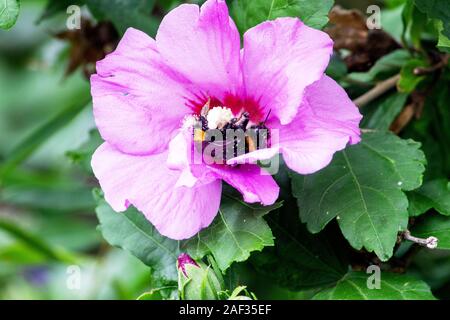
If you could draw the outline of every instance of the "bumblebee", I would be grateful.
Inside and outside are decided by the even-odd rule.
[[[245,147],[245,153],[251,152],[268,147],[270,136],[269,130],[265,124],[270,114],[270,110],[265,120],[255,125],[251,125],[249,128],[250,118],[250,114],[244,111],[237,117],[233,117],[229,120],[211,125],[221,132],[221,139],[217,139],[217,135],[208,135],[208,130],[210,130],[210,125],[208,122],[208,114],[210,111],[210,101],[208,101],[202,109],[200,114],[197,118],[197,124],[194,129],[194,142],[198,145],[204,146],[212,143],[223,150],[223,156],[220,160],[231,158],[243,154],[239,154],[239,147],[244,142]],[[236,131],[241,130],[244,134],[244,141],[241,141],[243,136],[235,135],[231,140],[227,139],[227,134],[231,131]],[[231,155],[226,153],[230,148],[230,144],[233,144]],[[217,158],[215,154],[212,154],[213,157]]]

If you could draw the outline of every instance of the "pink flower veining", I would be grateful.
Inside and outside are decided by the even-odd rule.
[[[242,50],[238,30],[230,17],[224,0],[208,0],[201,8],[191,4],[180,5],[164,17],[155,40],[135,29],[128,29],[116,50],[97,64],[97,73],[91,77],[91,83],[95,120],[104,142],[96,151],[92,159],[92,167],[105,194],[105,198],[115,211],[122,212],[131,204],[140,210],[162,235],[175,239],[183,239],[191,237],[211,223],[219,209],[223,180],[240,191],[247,203],[273,204],[278,198],[279,188],[271,176],[263,174],[255,161],[268,159],[281,153],[287,166],[300,174],[314,173],[329,164],[335,152],[360,141],[360,113],[342,88],[333,80],[324,74],[332,51],[332,40],[325,33],[306,26],[298,18],[282,18],[262,23],[245,32]],[[239,118],[245,111],[252,123],[264,123],[269,130],[277,131],[280,138],[266,148],[254,150],[227,161],[224,165],[195,164],[187,155],[192,140],[185,127],[186,118],[190,116],[199,117],[206,103],[212,110],[221,107]],[[247,164],[237,164],[244,160]]]

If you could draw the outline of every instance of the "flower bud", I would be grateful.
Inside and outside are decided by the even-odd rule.
[[[180,298],[184,300],[214,300],[218,299],[218,294],[222,289],[219,281],[215,273],[210,266],[206,266],[204,263],[195,261],[188,255],[184,253],[177,258],[178,276],[178,282]]]
[[[180,254],[177,260],[177,266],[180,271],[187,277],[186,270],[186,265],[189,264],[199,267],[199,266],[188,254],[184,253],[183,253],[181,254]]]

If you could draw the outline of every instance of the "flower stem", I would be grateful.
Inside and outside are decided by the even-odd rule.
[[[358,107],[362,107],[366,105],[380,96],[392,88],[396,86],[397,83],[400,78],[399,74],[396,75],[383,81],[379,83],[372,89],[367,92],[353,101]]]
[[[430,249],[434,249],[437,247],[438,243],[438,238],[431,236],[425,239],[412,236],[410,231],[409,230],[405,230],[403,233],[403,238],[410,241],[426,247]]]

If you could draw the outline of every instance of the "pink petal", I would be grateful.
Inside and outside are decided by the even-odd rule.
[[[344,149],[348,143],[356,143],[360,141],[359,123],[361,119],[361,114],[342,88],[334,80],[324,75],[320,80],[306,89],[305,100],[294,120],[286,126],[279,126],[280,134],[280,148],[287,166],[300,174],[311,174],[325,167],[330,163],[335,152]]]
[[[180,130],[179,134],[170,142],[169,154],[167,163],[169,167],[181,171],[180,177],[177,182],[177,185],[191,187],[199,184],[205,184],[216,179],[222,179],[240,191],[243,195],[245,201],[250,203],[259,202],[265,205],[273,204],[278,199],[279,188],[274,180],[265,170],[260,168],[256,165],[240,165],[235,167],[220,165],[207,165],[201,162],[197,163],[195,162],[193,146],[192,132],[187,130]],[[201,156],[198,160],[201,160]]]
[[[306,95],[305,104],[308,104],[313,112],[315,118],[327,124],[327,128],[341,132],[349,136],[351,144],[356,144],[361,140],[359,124],[362,118],[358,108],[356,106],[351,100],[343,88],[338,83],[328,76],[323,75],[320,80],[309,86],[306,91]]]
[[[180,129],[176,135],[169,144],[167,164],[170,169],[177,170],[182,170],[189,166],[192,153],[192,148],[191,146],[193,142],[191,129],[185,129],[187,130]]]
[[[143,213],[162,235],[178,240],[190,238],[203,228],[207,227],[213,220],[219,209],[221,194],[221,180],[216,180],[207,184],[198,184],[195,188],[175,187],[181,171],[171,170],[166,167],[167,153],[163,153],[147,156],[135,156],[122,153],[106,142],[95,151],[92,160],[92,168],[105,194],[105,198],[115,211],[124,211],[131,204]]]
[[[98,128],[103,138],[118,149],[124,152],[134,154],[148,154],[163,151],[167,146],[174,132],[179,127],[184,115],[190,111],[186,106],[186,100],[193,94],[189,92],[190,82],[177,73],[166,66],[157,51],[155,41],[141,31],[130,28],[126,32],[117,49],[103,60],[97,63],[97,74],[91,77],[91,90],[92,94],[95,120]]]
[[[169,65],[182,73],[209,95],[222,100],[228,94],[237,94],[242,82],[240,68],[240,35],[234,23],[230,18],[225,0],[209,0],[199,9],[198,5],[186,4],[177,7],[165,16],[161,23],[156,37],[158,49],[162,56],[168,61]]]
[[[256,163],[257,161],[264,160],[268,160],[278,154],[279,150],[278,146],[273,146],[275,147],[266,148],[247,153],[248,154],[241,155],[237,157],[227,160],[227,164],[230,165],[242,164],[249,163]]]
[[[197,183],[206,184],[218,179],[216,177],[211,175],[209,169],[202,161],[201,155],[194,153],[193,144],[192,129],[180,129],[178,134],[173,138],[169,145],[167,164],[169,169],[182,171],[176,185],[177,186],[194,187]],[[195,158],[196,154],[199,158]]]
[[[270,111],[280,120],[281,124],[288,124],[295,116],[307,86],[320,79],[329,61],[333,45],[332,41],[326,33],[311,28],[305,25],[297,18],[279,18],[273,21],[267,21],[247,31],[244,36],[243,64],[244,82],[248,96],[259,102],[260,107],[264,109],[266,115]]]
[[[222,179],[242,193],[245,202],[252,203],[258,202],[264,205],[272,205],[278,199],[279,193],[279,187],[273,178],[261,168],[256,165],[240,165],[235,167],[223,166],[213,166],[209,167],[215,176]]]

